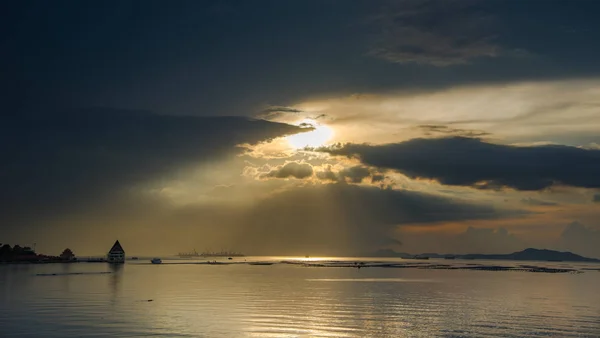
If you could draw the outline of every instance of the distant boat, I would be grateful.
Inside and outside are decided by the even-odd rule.
[[[228,263],[213,261],[208,261],[207,264],[214,265],[224,265],[228,264]]]
[[[153,258],[151,261],[152,264],[161,264],[162,262],[163,261],[159,258]]]
[[[184,253],[179,253],[178,256],[182,258],[203,257],[244,257],[245,255],[239,252],[225,251],[216,252],[206,251],[199,253],[194,249],[192,252]]]
[[[182,258],[199,257],[200,257],[200,255],[195,249],[191,252],[185,253],[179,253],[178,256]]]
[[[208,251],[204,251],[198,256],[205,257],[244,257],[245,255],[239,252],[227,251],[214,252]]]
[[[130,259],[134,260],[138,260],[138,257],[135,257],[135,256]]]
[[[90,257],[92,258],[90,258],[83,260],[82,261],[90,263],[103,263],[108,261],[104,258]]]

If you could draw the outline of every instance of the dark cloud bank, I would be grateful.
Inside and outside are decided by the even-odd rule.
[[[437,66],[447,66],[466,63],[472,59],[483,57],[497,57],[501,52],[501,48],[496,44],[491,16],[488,9],[483,2],[466,0],[460,1],[424,1],[406,0],[402,1],[387,1],[381,14],[373,21],[380,25],[380,33],[376,44],[372,50],[372,54],[388,61],[398,63],[408,63],[429,64]]]
[[[292,104],[309,97],[418,88],[435,90],[463,84],[588,77],[600,74],[598,62],[600,45],[589,42],[598,40],[600,21],[595,17],[600,7],[598,1],[380,1],[263,1],[258,5],[251,1],[186,1],[174,6],[158,1],[133,2],[129,1],[75,2],[29,1],[3,1],[0,64],[0,95],[4,108],[43,107],[71,107],[98,105],[152,109],[201,115],[254,114],[267,103]],[[223,6],[231,10],[214,10]]]
[[[365,164],[381,168],[394,169],[412,178],[434,179],[445,185],[470,186],[487,189],[507,187],[519,190],[541,190],[556,184],[588,188],[600,188],[600,151],[566,146],[553,145],[521,147],[488,143],[478,139],[461,137],[449,137],[451,138],[415,139],[400,143],[380,145],[356,144],[348,144],[321,150],[332,154],[358,158]]]
[[[0,152],[3,164],[0,170],[1,198],[0,212],[5,221],[22,216],[39,217],[45,213],[71,212],[105,199],[115,198],[119,192],[135,184],[165,176],[188,165],[212,161],[241,152],[235,146],[241,143],[254,143],[287,134],[298,132],[299,128],[289,125],[237,117],[217,117],[211,118],[163,116],[140,112],[99,109],[82,112],[24,116],[3,119],[0,125]]]

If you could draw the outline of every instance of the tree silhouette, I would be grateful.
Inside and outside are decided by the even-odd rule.
[[[8,257],[12,255],[12,249],[10,245],[9,244],[5,244],[1,247],[0,248],[0,257]]]
[[[67,248],[61,253],[60,258],[64,260],[72,260],[75,256],[71,249]]]
[[[21,255],[23,252],[23,248],[17,244],[13,246],[12,251],[13,255],[18,256],[16,255]]]

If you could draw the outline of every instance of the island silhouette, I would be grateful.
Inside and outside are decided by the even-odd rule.
[[[544,249],[528,248],[524,250],[507,254],[449,254],[425,253],[417,255],[395,251],[390,249],[379,250],[368,255],[374,257],[397,257],[406,259],[419,258],[434,258],[457,259],[497,260],[536,261],[555,261],[578,262],[600,262],[600,259],[590,258],[586,257],[570,252],[566,252]]]

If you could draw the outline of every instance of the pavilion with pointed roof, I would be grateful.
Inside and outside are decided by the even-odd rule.
[[[125,252],[118,240],[114,243],[114,244],[110,250],[107,255],[107,261],[110,263],[124,263],[125,259]]]

